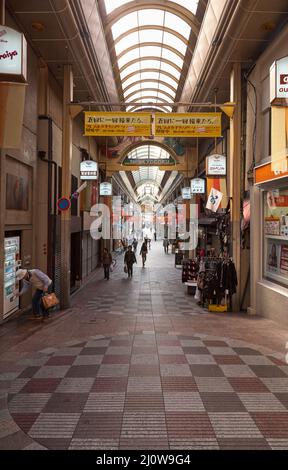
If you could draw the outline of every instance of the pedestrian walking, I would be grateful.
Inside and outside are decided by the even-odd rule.
[[[147,243],[144,241],[141,247],[140,254],[141,256],[142,254],[142,263],[143,267],[145,267],[145,263],[147,258],[147,251],[148,253]]]
[[[134,237],[132,244],[134,252],[135,253],[137,252],[138,240],[135,238]]]
[[[32,305],[33,315],[36,317],[42,318],[49,317],[49,312],[42,308],[42,298],[45,293],[51,293],[52,289],[52,280],[44,273],[38,269],[33,269],[29,270],[25,269],[19,269],[16,273],[16,279],[18,282],[22,281],[22,289],[14,294],[19,297],[21,296],[31,288],[35,288],[36,290],[32,298]]]
[[[164,238],[163,241],[163,245],[165,254],[168,254],[169,244],[169,240],[166,238]]]
[[[133,264],[137,262],[135,254],[132,250],[132,246],[130,245],[129,244],[127,252],[125,253],[124,262],[127,267],[128,278],[132,278],[133,274]]]
[[[110,252],[109,252],[107,248],[104,248],[103,253],[102,262],[104,270],[104,279],[109,280],[110,276],[110,270],[112,263],[112,256]]]

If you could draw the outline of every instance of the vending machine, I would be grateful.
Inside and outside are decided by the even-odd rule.
[[[7,318],[11,314],[19,309],[19,297],[14,296],[14,292],[18,287],[16,284],[16,276],[15,276],[17,268],[20,266],[20,237],[10,237],[5,239],[5,250],[4,273],[4,313],[3,318]]]

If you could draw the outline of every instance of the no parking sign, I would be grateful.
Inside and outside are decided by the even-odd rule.
[[[71,203],[70,199],[63,197],[57,201],[58,210],[63,211],[69,210]]]

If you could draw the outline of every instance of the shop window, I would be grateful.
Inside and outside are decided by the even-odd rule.
[[[288,286],[288,187],[283,189],[277,189],[264,192],[264,277],[272,281],[285,286]]]

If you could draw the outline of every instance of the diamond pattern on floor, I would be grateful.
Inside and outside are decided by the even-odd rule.
[[[8,406],[16,427],[41,446],[56,449],[126,449],[134,447],[156,449],[160,444],[173,449],[185,448],[189,449],[274,448],[288,448],[288,375],[268,357],[252,348],[236,347],[220,341],[197,338],[190,339],[160,334],[156,335],[148,333],[103,339],[89,339],[80,346],[63,347],[47,355],[41,365],[30,365],[26,362],[12,383],[8,399]],[[35,360],[31,356],[31,364],[35,364]],[[242,363],[234,362],[237,357]]]

